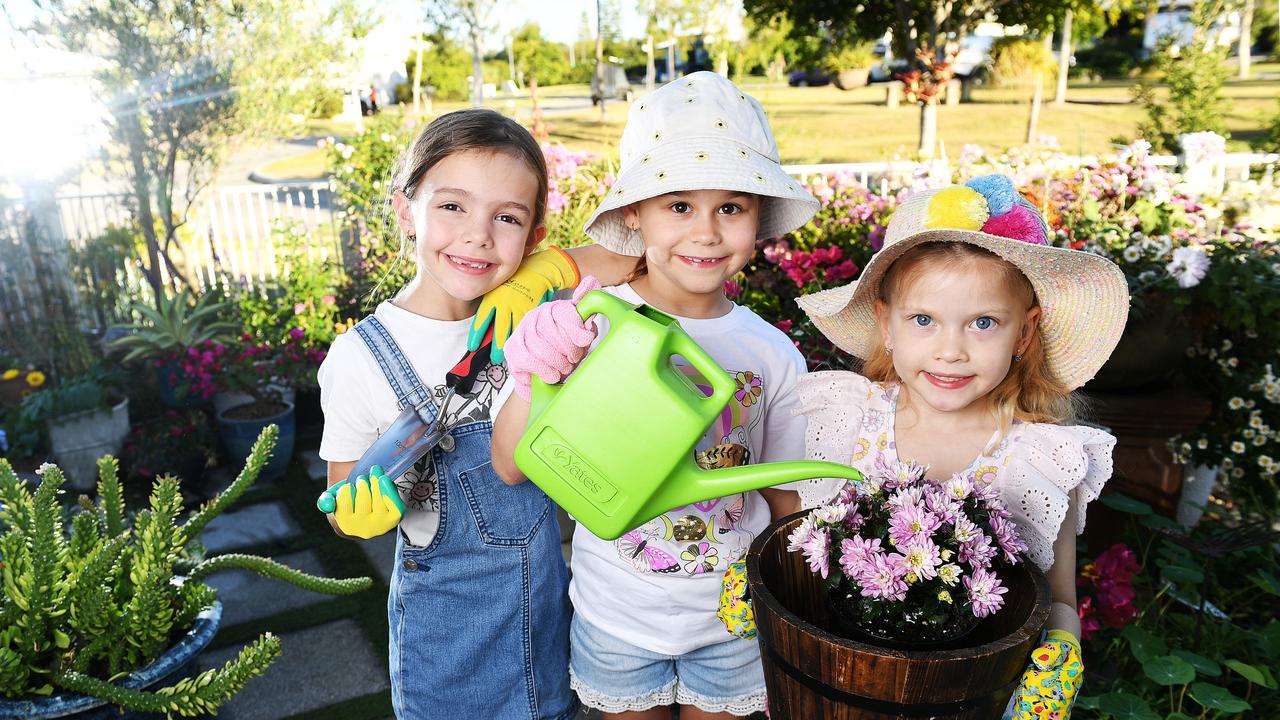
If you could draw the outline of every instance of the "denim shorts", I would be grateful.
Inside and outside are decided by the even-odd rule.
[[[570,683],[584,705],[611,713],[638,711],[674,704],[694,706],[705,712],[728,712],[735,715],[746,716],[765,709],[765,685],[758,643],[735,638],[676,656],[655,653],[620,640],[591,625],[575,614],[571,626],[571,644]]]

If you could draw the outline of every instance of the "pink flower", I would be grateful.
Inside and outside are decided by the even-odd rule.
[[[937,567],[942,563],[938,546],[930,540],[926,539],[908,544],[905,549],[903,562],[909,572],[915,574],[922,579],[930,579],[937,576]]]
[[[292,339],[296,340],[300,340],[304,338],[306,333],[302,328],[295,327],[289,331],[289,335]]]
[[[812,536],[816,529],[816,520],[811,514],[805,516],[798,526],[796,526],[788,537],[788,551],[794,552],[802,549]]]
[[[919,504],[911,503],[895,507],[890,516],[889,536],[896,546],[903,547],[916,540],[923,541],[937,529],[940,524],[939,519],[929,513]]]
[[[992,561],[999,551],[992,545],[989,537],[979,531],[975,539],[960,545],[958,553],[959,560],[979,569],[989,567]]]
[[[802,552],[808,563],[810,571],[819,574],[825,579],[829,573],[829,558],[831,543],[830,532],[825,528],[817,528],[801,548]]]
[[[331,295],[326,295],[321,299],[322,303],[327,305],[334,304],[336,300],[335,296]]]
[[[842,282],[851,278],[857,274],[859,267],[850,260],[846,260],[838,265],[828,268],[825,274],[825,279],[827,282],[834,283]]]
[[[785,333],[791,333],[793,326],[793,321],[789,319],[783,319],[772,324]]]
[[[729,279],[724,282],[724,292],[727,298],[736,298],[740,296],[742,292],[742,289],[740,285],[731,279]]]
[[[967,591],[969,601],[972,605],[975,616],[980,617],[985,617],[994,613],[1004,605],[1004,595],[1008,589],[1002,586],[995,574],[979,567],[973,571],[971,575],[964,577],[962,581]]]
[[[1027,551],[1028,547],[1024,541],[1019,537],[1016,526],[1011,520],[999,515],[993,515],[990,519],[990,523],[998,544],[1005,554],[1006,559],[1012,563],[1017,563],[1019,556]]]
[[[303,303],[296,303],[294,309],[295,315],[299,315],[303,314],[306,310],[306,305]]]
[[[900,564],[881,553],[871,555],[864,564],[856,579],[864,596],[871,598],[880,598],[897,601],[905,599],[908,588],[904,578],[906,573]]]
[[[851,577],[857,576],[860,572],[863,565],[870,560],[873,554],[882,554],[880,547],[881,542],[880,538],[866,539],[858,536],[841,540],[841,550],[840,565],[845,574]]]

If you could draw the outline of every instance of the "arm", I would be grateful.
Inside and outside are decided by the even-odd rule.
[[[332,487],[336,484],[345,480],[358,461],[340,462],[329,461],[328,466],[327,487]],[[327,512],[326,517],[336,535],[346,539],[360,539],[346,534],[341,531],[333,514]]]
[[[614,253],[597,244],[593,243],[569,249],[566,251],[578,267],[582,277],[595,276],[603,286],[612,286],[621,284],[630,273],[634,271],[640,258]]]
[[[515,485],[525,482],[529,479],[516,467],[514,460],[515,449],[520,440],[527,425],[530,406],[529,401],[514,395],[503,406],[494,424],[491,449],[492,463],[494,470],[507,485]]]
[[[1053,603],[1051,608],[1048,626],[1048,630],[1065,630],[1078,639],[1082,633],[1077,608],[1076,583],[1076,540],[1077,514],[1075,492],[1070,493],[1069,506],[1054,544],[1054,561],[1047,574],[1051,590]]]
[[[775,521],[790,514],[797,512],[801,509],[799,496],[798,492],[776,488],[766,488],[758,490],[770,507],[771,520]]]

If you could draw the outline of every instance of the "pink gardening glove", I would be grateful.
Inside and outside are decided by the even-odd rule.
[[[587,292],[600,288],[600,283],[591,275],[581,281],[575,290],[571,300],[558,300],[545,303],[526,314],[508,340],[504,349],[507,369],[516,382],[515,393],[526,401],[531,399],[531,376],[535,375],[548,384],[559,383],[571,373],[582,360],[597,334],[593,323],[581,320],[576,305]]]

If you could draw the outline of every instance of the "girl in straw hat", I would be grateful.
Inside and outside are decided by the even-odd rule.
[[[781,169],[777,145],[760,104],[721,76],[701,71],[671,83],[632,105],[621,143],[621,165],[616,182],[584,228],[605,249],[642,258],[629,283],[604,290],[632,303],[646,303],[678,318],[684,329],[737,381],[737,393],[697,447],[697,461],[706,468],[800,458],[804,451],[804,426],[794,415],[799,406],[794,384],[805,371],[805,362],[785,334],[724,295],[725,282],[749,262],[759,239],[780,236],[810,221],[819,202]],[[766,489],[676,508],[613,541],[602,540],[580,525],[574,532],[570,596],[576,610],[571,630],[571,684],[583,702],[613,717],[667,719],[671,705],[681,705],[681,718],[727,718],[764,710],[765,687],[757,643],[728,638],[717,616],[722,576],[772,518],[798,509],[798,496],[789,490]],[[514,333],[505,354],[520,399],[503,407],[494,430],[494,466],[508,482],[524,481],[513,462],[514,448],[527,421],[529,375],[557,383],[582,359],[605,321],[583,324],[575,309],[572,301],[557,301],[531,313]]]
[[[846,463],[866,472],[900,459],[928,465],[927,477],[979,491],[989,486],[1003,500],[1031,559],[1048,575],[1053,597],[1047,641],[1035,650],[1008,713],[1019,718],[1066,718],[1082,678],[1075,585],[1075,535],[1084,529],[1086,505],[1097,497],[1112,471],[1113,436],[1092,427],[1075,425],[1072,391],[1090,379],[1110,355],[1121,335],[1128,312],[1128,288],[1120,270],[1100,256],[1048,246],[1045,221],[1004,176],[992,175],[909,197],[890,218],[884,245],[854,284],[801,297],[798,303],[830,341],[864,361],[863,373],[825,372],[808,375],[798,383],[810,457]],[[804,481],[799,489],[806,508],[827,501],[838,489],[836,480]],[[980,542],[983,552],[1017,544],[1012,534]],[[974,587],[967,592],[994,594],[998,589]]]

